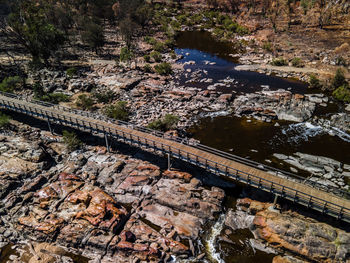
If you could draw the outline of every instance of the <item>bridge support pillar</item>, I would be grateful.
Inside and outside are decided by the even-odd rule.
[[[167,154],[168,158],[168,171],[172,170],[171,169],[171,157],[170,153]]]
[[[47,121],[49,130],[52,135],[53,133],[53,132],[49,119]]]
[[[277,202],[278,198],[278,196],[279,195],[275,194],[273,205],[274,210],[276,207]]]
[[[107,134],[105,132],[105,139],[107,151],[110,152],[110,146],[108,140]]]

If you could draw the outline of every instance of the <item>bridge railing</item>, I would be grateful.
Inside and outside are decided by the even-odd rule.
[[[311,186],[316,189],[332,193],[343,198],[350,199],[350,193],[336,187],[322,184],[315,181],[311,181],[306,178],[293,173],[263,164],[232,154],[212,148],[208,146],[198,143],[195,139],[183,138],[158,131],[127,122],[110,118],[89,112],[50,103],[28,98],[22,96],[9,93],[0,92],[0,94],[9,97],[23,100],[47,107],[51,107],[56,109],[75,114],[116,124],[159,137],[163,138],[187,145],[212,154],[234,161],[268,172],[280,177],[286,177],[297,182]]]
[[[67,117],[63,114],[58,112],[54,112],[34,107],[21,105],[0,99],[0,102],[5,108],[55,122],[83,130],[86,130],[107,135],[132,144],[136,144],[141,147],[145,147],[152,148],[157,151],[170,154],[179,159],[183,160],[210,171],[218,175],[224,175],[235,179],[236,180],[283,197],[292,201],[345,221],[350,222],[350,210],[342,206],[326,200],[283,185],[258,176],[258,175],[251,174],[229,166],[221,164],[184,150],[164,142],[133,134],[126,129],[113,129],[93,120],[87,122],[77,117]]]

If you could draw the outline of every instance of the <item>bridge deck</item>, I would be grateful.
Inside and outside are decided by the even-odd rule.
[[[231,160],[195,147],[175,141],[164,138],[115,123],[100,120],[63,110],[59,108],[45,106],[19,99],[15,97],[11,98],[0,94],[0,105],[5,108],[26,114],[63,125],[73,127],[85,131],[107,135],[129,143],[163,152],[201,167],[209,170],[216,174],[229,176],[239,181],[261,189],[278,195],[311,208],[345,221],[350,222],[350,200],[345,199],[328,192],[323,191],[290,179],[281,177],[236,161]]]

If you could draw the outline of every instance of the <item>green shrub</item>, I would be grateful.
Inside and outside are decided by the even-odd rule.
[[[215,28],[213,32],[213,34],[220,38],[224,37],[225,33],[225,31],[219,28]]]
[[[153,49],[158,52],[164,52],[165,48],[164,44],[161,42],[157,42],[155,43],[157,44],[153,45]]]
[[[93,99],[89,96],[85,94],[80,94],[76,102],[76,106],[84,110],[91,110],[94,104],[94,103]]]
[[[348,103],[350,103],[350,89],[349,85],[344,85],[339,87],[333,92],[333,96],[338,100]]]
[[[238,25],[236,29],[236,33],[238,33],[240,35],[245,35],[249,33],[249,29],[243,26],[239,25]]]
[[[151,66],[149,65],[151,64],[145,64],[144,68],[143,68],[145,72],[150,73],[153,71]]]
[[[321,85],[319,79],[313,74],[311,74],[309,78],[309,88],[321,88]]]
[[[150,55],[144,55],[144,58],[145,62],[149,63],[151,59]]]
[[[175,40],[172,38],[167,39],[164,43],[168,48],[170,48],[174,47],[175,43]]]
[[[174,20],[169,24],[172,26],[173,30],[178,31],[180,31],[181,27],[181,23],[175,20]]]
[[[264,42],[262,48],[267,51],[270,52],[272,52],[273,51],[272,44],[271,42]]]
[[[158,119],[159,120],[156,120],[152,122],[147,125],[147,128],[155,130],[164,131],[164,128],[162,120]]]
[[[177,123],[179,122],[179,117],[171,114],[166,114],[163,120],[164,125],[165,123],[165,128],[168,130],[173,129],[175,128]]]
[[[345,66],[347,66],[347,62],[346,61],[342,56],[338,56],[336,59],[336,65],[341,66],[347,67]]]
[[[305,16],[309,8],[310,4],[310,0],[301,0],[300,5],[303,9],[304,10],[304,14]]]
[[[161,63],[155,66],[155,70],[158,74],[163,75],[168,75],[172,73],[172,68],[170,64],[165,62],[163,63]]]
[[[304,64],[301,58],[296,57],[294,58],[293,58],[291,62],[293,67],[297,67],[300,68],[304,66]]]
[[[347,85],[348,84],[345,78],[343,71],[341,69],[337,69],[336,73],[332,81],[332,85],[331,83],[333,89],[336,89],[344,85]]]
[[[0,91],[5,92],[11,93],[15,90],[21,87],[23,82],[22,78],[21,78],[18,76],[14,76],[12,77],[8,77],[3,79],[3,80],[0,84]]]
[[[164,118],[156,120],[150,123],[149,123],[147,127],[151,129],[163,131],[163,132],[174,129],[179,121],[179,117],[171,114],[166,114]]]
[[[55,104],[57,104],[61,102],[69,102],[71,97],[63,93],[48,93],[39,98],[37,99],[48,102]]]
[[[115,93],[111,90],[105,90],[107,91],[100,92],[94,91],[93,94],[94,97],[98,103],[108,103],[112,102],[115,97]]]
[[[104,112],[104,113],[107,117],[119,120],[126,121],[129,119],[130,112],[129,111],[127,107],[127,102],[124,101],[120,101],[116,103],[116,104],[105,107]]]
[[[152,37],[147,36],[144,38],[145,42],[153,46],[154,45],[158,42]]]
[[[150,55],[152,59],[156,62],[161,62],[162,58],[161,54],[160,53],[156,51],[152,51]]]
[[[182,14],[183,15],[178,15],[176,18],[177,21],[182,25],[186,23],[187,19],[186,15]]]
[[[74,132],[69,132],[65,130],[63,132],[63,141],[65,144],[68,151],[74,151],[82,147],[82,143]]]
[[[35,99],[40,100],[42,99],[40,98],[46,94],[43,88],[43,87],[40,82],[35,82],[37,83],[34,83],[33,87],[34,95]]]
[[[126,62],[131,60],[134,56],[133,51],[127,47],[123,47],[121,50],[120,55],[120,61],[122,62]]]
[[[38,82],[36,82],[33,87],[34,94],[34,98],[37,100],[43,101],[55,104],[57,104],[61,102],[69,102],[71,97],[63,93],[46,93],[43,88],[41,84]]]
[[[171,51],[170,55],[171,53],[171,58],[174,59],[178,58],[177,57],[176,53],[174,52],[176,51]]]
[[[276,58],[272,60],[271,65],[276,66],[284,66],[288,65],[287,61],[283,58]]]
[[[151,38],[150,36],[145,36],[144,39],[145,42],[148,43],[149,43],[149,42]]]
[[[67,76],[71,78],[72,77],[76,75],[77,75],[77,69],[75,67],[71,67],[70,69],[69,67],[66,71]]]
[[[9,116],[6,115],[0,112],[0,129],[4,129],[8,128],[10,123],[10,119]]]

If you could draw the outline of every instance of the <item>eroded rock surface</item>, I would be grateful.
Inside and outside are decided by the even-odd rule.
[[[284,120],[298,122],[302,122],[311,118],[315,109],[317,104],[325,105],[328,101],[328,98],[321,94],[306,95],[294,94],[286,90],[280,90],[274,91],[266,90],[264,91],[248,94],[238,96],[234,101],[233,105],[235,114],[238,116],[249,115],[259,120],[270,121],[273,119]]]
[[[59,153],[54,149],[63,149],[61,141],[44,132],[36,136],[42,140],[40,148],[33,139],[10,136],[1,139],[1,159],[2,201],[1,205],[2,223],[0,231],[1,244],[29,241],[34,242],[30,253],[34,258],[43,253],[36,251],[36,245],[49,244],[49,248],[61,255],[43,256],[49,260],[65,257],[62,253],[55,250],[55,246],[60,246],[77,254],[82,254],[92,259],[97,259],[101,262],[127,262],[140,260],[150,262],[169,261],[174,255],[178,258],[187,258],[202,253],[197,245],[203,225],[222,211],[222,202],[225,196],[224,191],[217,187],[205,188],[199,180],[188,173],[180,171],[163,171],[155,164],[127,155],[107,152],[104,147],[89,147],[69,154],[64,150]],[[58,161],[49,163],[46,159]]]
[[[274,154],[273,156],[279,160],[283,162],[293,166],[291,169],[294,172],[298,172],[298,170],[302,170],[307,172],[311,175],[309,180],[317,182],[323,185],[332,187],[341,188],[345,190],[349,190],[349,186],[346,182],[350,176],[350,165],[335,160],[327,157],[312,155],[298,152],[291,156],[287,156],[283,154]]]
[[[291,252],[296,255],[301,255],[307,260],[319,262],[348,262],[349,258],[350,240],[350,234],[345,231],[327,224],[318,222],[316,220],[303,216],[291,211],[277,212],[268,208],[273,204],[259,202],[246,198],[238,201],[237,205],[239,210],[247,213],[246,218],[251,216],[255,217],[248,225],[257,240],[263,241],[269,246],[287,252]],[[291,257],[285,257],[277,256],[273,262],[302,262],[304,261]],[[227,226],[232,225],[232,220],[228,219]]]

